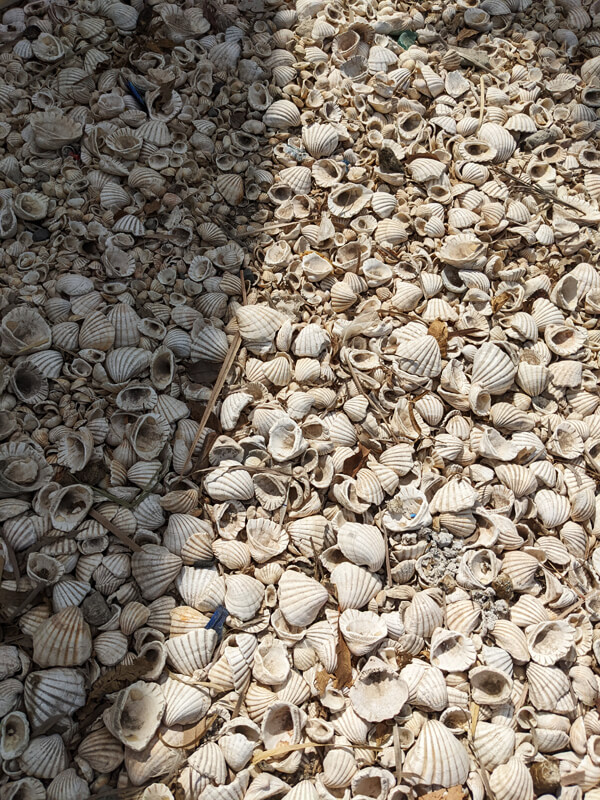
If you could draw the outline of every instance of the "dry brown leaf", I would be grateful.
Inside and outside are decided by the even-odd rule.
[[[510,294],[506,292],[503,292],[498,295],[491,298],[491,305],[493,313],[495,313],[501,309],[510,299]]]
[[[104,697],[106,694],[120,690],[126,685],[134,682],[140,678],[154,666],[154,662],[150,659],[144,656],[139,656],[132,664],[126,665],[118,665],[111,669],[109,669],[94,682],[86,705],[82,710],[82,715],[89,709],[88,707]]]
[[[321,697],[324,693],[328,683],[334,676],[329,673],[323,669],[322,669],[317,672],[315,679],[315,686],[319,695]]]
[[[371,451],[367,446],[362,443],[359,443],[358,448],[358,452],[345,460],[340,471],[343,474],[354,478],[360,469],[364,467],[371,452]]]
[[[352,684],[352,671],[351,654],[339,628],[338,622],[338,636],[336,648],[337,658],[335,673],[334,687],[337,689],[342,689]]]
[[[430,325],[428,329],[428,334],[434,338],[435,338],[439,346],[442,357],[446,357],[447,353],[448,333],[448,327],[446,323],[436,318]]]

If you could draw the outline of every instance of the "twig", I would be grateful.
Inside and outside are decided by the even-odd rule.
[[[396,781],[398,786],[401,786],[402,770],[402,752],[400,740],[399,727],[396,722],[393,729],[393,741],[395,765]]]
[[[484,111],[485,95],[485,81],[483,76],[480,76],[480,97],[479,120],[477,130],[478,132],[481,127],[483,122]]]
[[[193,456],[194,451],[202,435],[222,389],[230,369],[234,361],[241,344],[241,336],[237,331],[231,344],[207,403],[196,434],[192,443],[189,449],[187,457],[179,473],[179,478],[175,480],[175,485],[179,484]],[[242,283],[242,297],[245,305],[247,299],[243,271],[239,271]]]
[[[103,514],[95,509],[90,509],[89,514],[108,530],[112,533],[124,544],[132,550],[136,552],[142,552],[143,548],[139,545],[119,528],[115,525]]]
[[[580,214],[585,213],[574,204],[559,198],[553,193],[538,186],[533,183],[530,183],[514,175],[508,171],[496,165],[490,165],[491,169],[499,172],[506,177],[529,191],[533,191],[542,195],[552,202],[576,211]]]

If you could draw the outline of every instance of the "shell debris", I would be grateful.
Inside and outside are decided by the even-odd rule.
[[[477,800],[600,800],[600,406],[600,269],[600,0],[459,0],[398,4],[385,0],[241,0],[237,3],[94,0],[10,2],[0,3],[0,613],[0,800],[78,800],[105,795],[153,800],[412,800],[440,789]]]

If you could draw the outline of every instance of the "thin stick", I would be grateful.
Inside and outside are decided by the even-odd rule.
[[[532,183],[529,183],[514,175],[508,171],[496,165],[491,165],[492,170],[498,171],[506,177],[529,191],[533,191],[542,195],[552,202],[576,211],[581,214],[584,213],[577,206],[559,198],[555,194]]]
[[[186,460],[179,473],[179,477],[175,482],[175,486],[180,482],[192,458],[195,449],[202,435],[222,389],[230,369],[234,361],[241,344],[241,337],[238,331],[235,336],[232,342],[210,395],[196,434],[188,452]],[[242,284],[242,295],[243,303],[246,304],[247,298],[243,270],[239,270]]]
[[[477,130],[478,132],[481,127],[483,122],[484,111],[485,95],[485,82],[483,74],[480,78],[480,97],[479,120]]]
[[[136,552],[143,552],[142,547],[139,545],[119,528],[115,525],[103,514],[95,509],[90,509],[89,514],[108,530],[112,533],[124,544],[132,550]]]

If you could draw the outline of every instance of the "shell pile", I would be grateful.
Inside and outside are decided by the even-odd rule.
[[[600,800],[600,508],[595,497],[600,468],[600,267],[600,0],[457,0],[396,5],[392,0],[297,0],[296,4],[243,0],[236,6],[204,1],[35,0],[19,7],[3,1],[0,22],[0,519],[1,523],[0,800],[85,800],[88,796],[161,800],[410,800],[442,788],[453,798]]]

